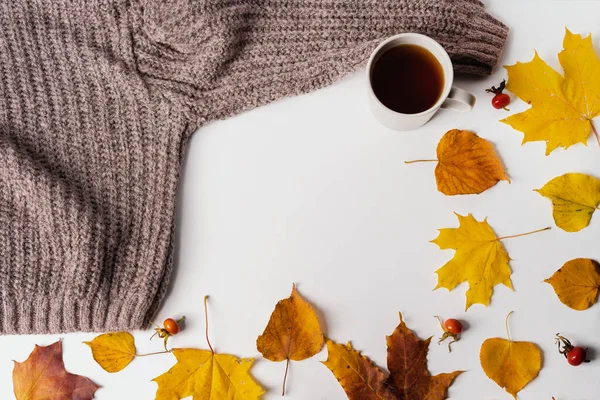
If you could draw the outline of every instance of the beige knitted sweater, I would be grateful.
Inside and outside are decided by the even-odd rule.
[[[187,142],[192,132],[209,121],[225,118],[286,96],[313,91],[361,68],[376,43],[389,36],[404,31],[421,32],[438,40],[451,55],[457,71],[485,74],[496,64],[506,39],[507,28],[485,13],[480,2],[473,0],[0,0],[0,333],[51,333],[73,331],[129,330],[144,327],[162,304],[172,267],[174,206],[179,173]]]

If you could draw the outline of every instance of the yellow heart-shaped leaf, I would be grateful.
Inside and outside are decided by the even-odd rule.
[[[92,348],[93,359],[106,371],[110,373],[118,372],[124,369],[135,358],[136,352],[134,340],[133,336],[128,332],[116,332],[103,334],[95,338],[90,342],[83,342]]]
[[[480,354],[480,359],[481,365],[486,375],[504,389],[516,399],[516,394],[526,386],[531,381],[538,376],[542,363],[541,352],[536,344],[529,342],[515,342],[500,338],[493,338],[485,340],[481,347]]]

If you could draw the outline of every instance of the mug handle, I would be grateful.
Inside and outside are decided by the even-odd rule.
[[[448,96],[441,106],[441,108],[455,111],[460,112],[466,112],[472,110],[475,104],[476,100],[475,96],[468,92],[459,88],[453,86],[450,91]]]

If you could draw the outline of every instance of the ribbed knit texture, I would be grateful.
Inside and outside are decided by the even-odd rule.
[[[172,266],[174,206],[179,173],[188,137],[199,126],[287,96],[318,89],[362,67],[378,41],[400,32],[421,32],[438,40],[451,55],[457,71],[485,74],[496,64],[506,39],[507,28],[484,12],[481,3],[471,0],[179,0],[173,1],[79,0],[1,0],[0,5],[0,333],[54,333],[58,332],[128,330],[146,327],[164,297]]]

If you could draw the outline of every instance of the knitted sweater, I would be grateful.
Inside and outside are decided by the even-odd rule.
[[[210,121],[225,118],[278,99],[315,90],[361,68],[378,41],[400,32],[421,32],[439,41],[448,50],[457,71],[486,75],[497,62],[507,35],[507,27],[485,13],[480,2],[471,0],[0,0],[0,333],[54,333],[58,332],[128,330],[146,327],[164,299],[173,263],[174,211],[178,178],[187,142],[192,132]]]

